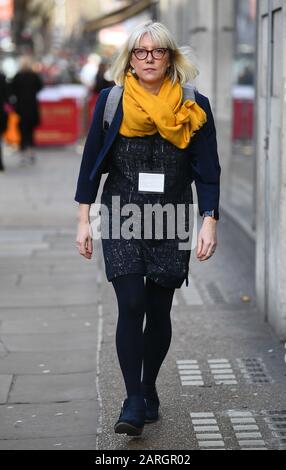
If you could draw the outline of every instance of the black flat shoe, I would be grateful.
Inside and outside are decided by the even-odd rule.
[[[142,383],[141,385],[142,387],[142,391],[146,404],[145,423],[153,423],[159,420],[159,410],[160,402],[156,388],[157,387],[148,386]]]
[[[119,418],[114,427],[115,433],[122,434],[126,434],[129,436],[140,436],[143,430],[145,421],[146,405],[144,398],[141,396],[137,396],[133,395],[124,400],[121,410]]]

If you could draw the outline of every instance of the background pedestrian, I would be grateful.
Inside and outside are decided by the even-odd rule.
[[[43,82],[39,74],[34,71],[32,67],[33,62],[31,56],[22,56],[20,59],[20,69],[11,82],[11,94],[16,98],[15,109],[20,117],[19,126],[21,137],[20,147],[21,157],[21,163],[24,164],[28,162],[34,163],[36,157],[34,147],[35,147],[34,138],[34,130],[40,123],[40,113],[37,95],[43,87]]]

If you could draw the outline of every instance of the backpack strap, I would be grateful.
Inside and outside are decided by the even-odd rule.
[[[105,107],[103,118],[103,129],[106,130],[109,128],[114,117],[116,111],[123,92],[123,86],[119,86],[115,85],[111,90],[108,95]]]
[[[191,84],[192,83],[188,83],[183,86],[183,101],[185,101],[188,99],[192,101],[196,101],[195,91],[198,91],[195,85]]]
[[[115,85],[111,90],[108,95],[105,107],[103,119],[103,129],[106,130],[109,128],[113,119],[123,92],[123,86],[119,86]],[[188,99],[192,101],[196,101],[195,92],[197,90],[195,86],[189,83],[183,86],[183,101],[186,101]]]

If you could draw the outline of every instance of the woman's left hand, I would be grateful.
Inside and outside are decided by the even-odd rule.
[[[205,217],[200,231],[198,236],[197,257],[200,261],[204,261],[210,258],[214,254],[217,244],[216,227],[217,221],[210,217]]]

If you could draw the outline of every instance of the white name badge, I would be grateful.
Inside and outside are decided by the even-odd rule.
[[[164,182],[165,174],[163,173],[146,173],[140,172],[139,174],[138,191],[145,192],[149,192],[164,193]]]

